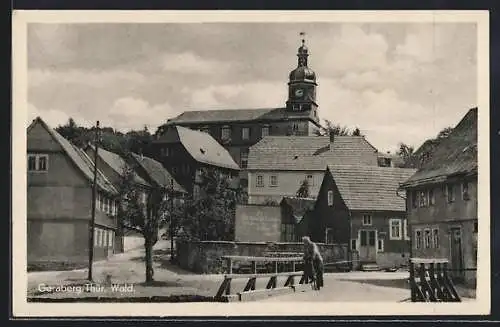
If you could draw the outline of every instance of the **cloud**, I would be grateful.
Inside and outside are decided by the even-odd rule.
[[[39,117],[43,120],[52,128],[56,128],[57,126],[66,124],[71,116],[79,125],[90,126],[92,123],[80,116],[70,115],[64,111],[51,109],[45,110],[41,110],[31,103],[28,103],[28,108],[26,118],[27,118],[26,125],[29,125],[35,118]]]
[[[224,62],[217,60],[203,58],[200,56],[191,52],[186,52],[180,53],[165,54],[162,58],[162,67],[164,71],[186,74],[195,74],[204,75],[225,73],[231,66]]]
[[[325,53],[321,57],[316,65],[322,74],[329,75],[329,74],[338,75],[337,73],[366,71],[383,67],[387,64],[387,53],[389,47],[387,41],[383,35],[373,32],[365,32],[360,25],[350,24],[346,24],[341,27],[339,35],[335,37],[326,38],[320,45]]]
[[[212,85],[208,87],[200,89],[192,90],[185,88],[184,93],[191,96],[190,102],[190,106],[199,109],[213,109],[230,108],[234,109],[241,108],[254,108],[277,107],[284,106],[286,100],[287,88],[286,84],[281,81],[266,81],[264,82],[254,82],[238,84],[234,84]]]
[[[118,83],[122,84],[127,83],[132,83],[135,85],[146,82],[146,77],[138,72],[122,70],[81,70],[77,69],[61,70],[37,69],[32,69],[28,71],[28,81],[29,87],[36,87],[44,85],[48,83],[77,84],[91,86],[97,88],[102,88],[109,87]]]
[[[152,105],[143,99],[130,97],[126,97],[115,100],[104,120],[108,123],[108,125],[120,130],[141,129],[146,125],[150,130],[154,130],[165,121],[172,113],[172,107],[167,103]]]

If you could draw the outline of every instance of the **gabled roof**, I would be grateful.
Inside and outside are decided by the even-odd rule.
[[[186,193],[185,189],[179,184],[163,166],[161,163],[151,158],[133,153],[131,154],[134,159],[150,177],[154,182],[160,186],[165,187],[173,186],[174,191]]]
[[[423,164],[421,168],[402,185],[405,186],[413,186],[443,180],[452,175],[465,174],[476,174],[478,162],[477,155],[477,108],[472,108],[468,112],[456,126],[450,134],[440,142],[432,152],[431,158]]]
[[[127,164],[124,158],[117,154],[106,150],[102,148],[98,148],[98,154],[101,159],[115,171],[118,175],[123,176],[124,170]],[[134,182],[147,186],[149,185],[144,179],[135,172],[134,171],[133,178]],[[88,147],[95,151],[95,146],[90,144],[89,143]],[[94,157],[91,157],[93,162]]]
[[[316,200],[312,198],[288,197],[283,197],[282,201],[281,201],[280,205],[288,205],[292,209],[292,213],[295,219],[296,223],[300,223],[304,217],[307,213],[313,211]]]
[[[363,136],[335,136],[332,150],[330,150],[330,140],[329,136],[266,136],[249,149],[248,166],[248,170],[310,170],[323,171],[328,164],[364,164],[377,166],[377,150]]]
[[[212,136],[207,133],[197,131],[181,126],[171,126],[176,132],[179,140],[186,150],[196,161],[218,167],[226,168],[235,170],[239,170],[239,167],[226,149],[215,140]]]
[[[87,180],[91,183],[93,183],[94,175],[94,167],[93,163],[83,150],[78,148],[62,136],[56,131],[48,126],[40,117],[37,117],[30,125],[27,130],[28,135],[33,127],[37,124],[40,124],[52,137],[60,146],[74,164],[84,175]],[[97,186],[108,193],[116,194],[117,190],[116,189],[100,170],[98,170],[97,179]]]
[[[258,108],[254,109],[237,109],[215,110],[186,111],[174,118],[168,120],[167,124],[192,124],[215,123],[219,123],[242,122],[260,120],[282,120],[288,117],[293,116],[308,117],[308,114],[292,113],[287,113],[286,108]]]
[[[406,211],[405,199],[397,195],[397,191],[400,184],[414,174],[416,170],[410,169],[355,165],[329,165],[325,174],[331,174],[347,207],[351,210],[376,211]]]

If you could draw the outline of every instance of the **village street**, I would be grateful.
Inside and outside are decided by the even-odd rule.
[[[106,282],[106,275],[110,275],[113,283],[134,285],[132,292],[124,293],[107,291],[96,294],[92,292],[73,292],[69,291],[46,293],[39,291],[39,285],[84,285],[87,274],[86,269],[68,271],[28,272],[28,296],[58,298],[76,298],[102,296],[111,297],[139,297],[160,296],[164,297],[175,296],[192,296],[209,297],[214,295],[223,279],[223,275],[200,275],[184,271],[168,263],[168,255],[163,255],[167,242],[163,241],[156,244],[155,259],[155,283],[151,286],[144,286],[144,264],[142,260],[144,253],[143,249],[131,250],[125,253],[116,255],[106,261],[102,261],[94,263],[94,280],[97,284]],[[320,291],[310,291],[270,297],[262,301],[376,301],[398,302],[408,300],[410,293],[406,285],[408,272],[350,272],[346,273],[326,273],[325,278],[325,287]],[[232,284],[234,290],[243,289],[245,280],[237,281]],[[261,288],[266,281],[257,281],[257,288]]]

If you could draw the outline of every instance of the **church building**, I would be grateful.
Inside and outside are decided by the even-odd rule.
[[[284,107],[249,109],[187,111],[167,121],[165,125],[159,127],[156,135],[158,139],[172,126],[181,126],[208,133],[228,151],[234,160],[242,168],[241,180],[242,186],[246,188],[248,182],[245,171],[247,167],[249,148],[267,136],[311,136],[316,134],[320,127],[316,97],[317,86],[315,73],[308,65],[309,50],[302,37],[302,44],[298,49],[297,58],[298,56],[297,67],[290,72],[288,83],[288,98]],[[156,152],[161,152],[161,149],[156,149]]]

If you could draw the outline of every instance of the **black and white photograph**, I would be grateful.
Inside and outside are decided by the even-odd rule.
[[[360,12],[230,12],[217,11],[153,12],[13,12],[13,258],[14,312],[22,316],[150,316],[279,315],[486,314],[490,313],[489,182],[489,102],[488,11]]]

